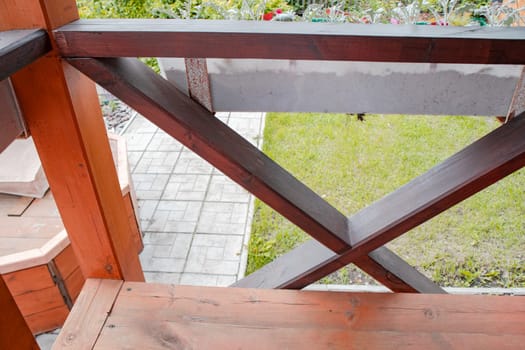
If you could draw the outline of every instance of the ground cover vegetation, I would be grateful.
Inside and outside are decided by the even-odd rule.
[[[366,115],[363,122],[356,117],[343,114],[299,114],[269,113],[267,117],[264,135],[264,152],[288,170],[344,214],[349,215],[381,198],[416,177],[498,126],[499,122],[492,118],[447,116]],[[525,183],[525,171],[521,170],[397,239],[387,246],[442,286],[486,286],[525,287],[525,241],[524,232],[525,196],[523,190]],[[248,272],[253,272],[310,237],[260,201],[256,201],[249,253]],[[374,283],[373,279],[351,265],[324,279],[324,283]]]
[[[344,114],[296,114],[270,113],[267,117],[264,139],[264,151],[347,216],[384,196],[498,126],[498,122],[492,118],[366,115],[363,120]],[[521,170],[390,243],[389,247],[429,277],[444,286],[486,286],[525,287],[525,241],[524,202],[525,171]],[[497,25],[524,24],[513,1],[502,3],[485,1],[436,0],[405,2],[382,0],[358,0],[312,3],[302,0],[155,0],[77,0],[82,18],[185,18],[275,20],[303,20],[317,22],[331,22],[457,25]],[[309,238],[303,232],[257,199],[249,249],[248,273],[252,272]],[[351,265],[322,280],[326,283],[375,283],[372,279]],[[158,70],[155,58],[146,58],[146,63]]]

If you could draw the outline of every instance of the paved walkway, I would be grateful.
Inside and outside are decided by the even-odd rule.
[[[216,169],[144,118],[137,116],[124,133],[128,148],[129,161],[138,202],[145,247],[140,257],[147,281],[167,283],[199,285],[226,286],[245,275],[246,252],[251,224],[253,201],[251,195]],[[264,113],[221,113],[216,116],[255,145],[260,146],[264,120]]]

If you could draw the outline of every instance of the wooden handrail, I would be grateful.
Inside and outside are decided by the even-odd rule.
[[[13,30],[0,32],[0,80],[3,80],[25,66],[31,63],[51,50],[51,45],[47,33],[43,30]]]
[[[443,27],[404,25],[364,25],[297,22],[293,23],[277,22],[181,20],[119,20],[80,20],[59,28],[55,32],[57,44],[62,55],[68,57],[186,57],[213,58],[244,58],[365,61],[450,63],[511,64],[525,64],[525,28]]]

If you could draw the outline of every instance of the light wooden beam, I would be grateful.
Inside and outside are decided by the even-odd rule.
[[[525,28],[456,27],[404,25],[375,25],[293,22],[178,20],[119,20],[81,20],[60,28],[55,33],[61,54],[68,57],[187,57],[210,58],[246,58],[371,61],[393,62],[464,63],[499,64],[525,64]]]
[[[435,216],[524,166],[525,162],[525,112],[513,119],[394,192],[360,211],[349,218],[349,223],[352,248],[339,255],[331,253],[314,242],[307,242],[236,283],[235,286],[269,288],[302,288],[328,274],[351,262],[359,264],[363,256]],[[375,256],[381,264],[390,264],[387,256]],[[396,274],[396,268],[391,268],[392,273]]]
[[[167,81],[156,74],[136,59],[69,59],[70,63],[145,116],[155,124],[216,167],[239,184],[268,204],[332,251],[341,253],[351,249],[350,236],[347,218],[315,193],[221,121],[215,118],[213,114],[184,94]],[[362,267],[374,277],[378,276],[389,288],[415,291],[412,287],[396,280],[394,284],[384,277],[389,271],[380,271],[382,265],[365,261]]]
[[[57,51],[53,51],[12,76],[13,85],[22,111],[37,148],[41,161],[63,221],[83,274],[87,277],[112,278],[140,281],[144,279],[137,252],[131,236],[132,231],[128,220],[99,105],[95,85],[87,78],[61,60]],[[0,30],[38,27],[50,30],[79,18],[75,0],[7,0],[0,2]]]

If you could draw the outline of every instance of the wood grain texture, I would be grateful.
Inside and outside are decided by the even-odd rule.
[[[0,80],[7,78],[14,73],[23,67],[33,62],[37,59],[43,56],[51,50],[51,45],[47,33],[43,30],[14,30],[8,31],[0,32]]]
[[[52,348],[54,350],[66,349],[83,350],[92,350],[101,330],[105,323],[108,316],[111,312],[113,305],[122,285],[122,281],[114,280],[101,280],[89,279],[86,282],[72,310]]]
[[[55,33],[60,52],[67,57],[142,57],[241,58],[340,60],[400,62],[456,63],[525,64],[525,59],[521,53],[525,51],[525,28],[447,27],[404,25],[370,25],[322,23],[300,23],[243,21],[129,20],[81,20],[60,28]]]
[[[525,303],[518,297],[466,296],[418,294],[391,294],[292,291],[181,286],[125,282],[103,327],[93,349],[210,349],[380,349],[391,348],[414,349],[490,349],[497,347],[519,349],[525,339],[525,327],[522,321],[525,316]],[[71,327],[84,328],[85,324],[78,317],[78,323],[69,323],[62,331],[68,333]],[[85,315],[89,318],[96,314],[103,318],[103,311],[87,309]],[[71,315],[77,316],[78,311],[74,310]]]
[[[258,286],[268,288],[302,288],[351,262],[359,263],[361,257],[378,248],[393,239],[435,216],[524,166],[525,162],[525,113],[522,114],[480,139],[422,175],[380,200],[363,209],[349,218],[350,233],[352,238],[352,248],[340,255],[331,254],[317,244],[309,242],[303,244],[235,284],[239,286]],[[305,262],[305,256],[310,257],[311,261]],[[383,258],[381,263],[386,263],[388,259]],[[397,269],[393,266],[391,272]]]
[[[71,246],[68,246],[53,259],[56,266],[61,276],[65,279],[74,271],[79,267],[75,254]]]
[[[51,331],[56,329],[62,327],[69,314],[69,309],[64,303],[63,305],[55,308],[45,310],[41,312],[29,315],[25,315],[24,317],[32,333],[35,335]]]
[[[9,273],[3,275],[4,280],[13,295],[16,296],[21,295],[48,288],[53,287],[55,284],[46,265],[41,265]]]
[[[29,328],[2,277],[0,275],[0,349],[21,349],[36,350],[40,349],[35,340]]]
[[[65,284],[70,297],[73,302],[75,302],[79,295],[85,282],[85,279],[80,268],[76,268],[65,280]]]

